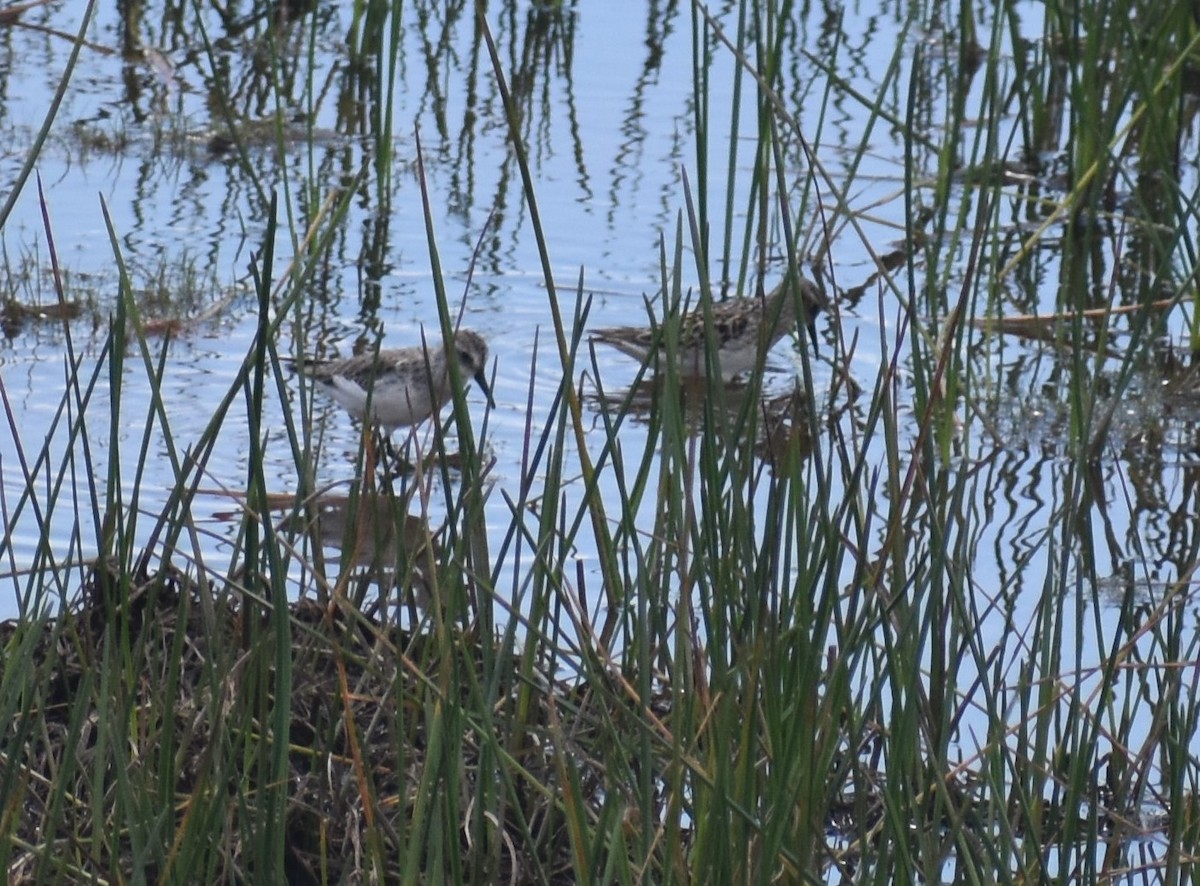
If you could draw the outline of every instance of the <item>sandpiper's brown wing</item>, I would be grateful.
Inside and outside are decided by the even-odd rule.
[[[661,338],[657,328],[631,327],[609,327],[592,331],[590,340],[611,346],[636,359],[645,359],[656,343],[661,345]]]

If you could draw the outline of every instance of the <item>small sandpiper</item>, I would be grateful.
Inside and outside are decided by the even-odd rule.
[[[764,297],[733,299],[711,305],[711,313],[722,377],[729,379],[758,365],[761,356],[794,328],[797,320],[793,290],[786,280]],[[666,350],[661,328],[631,327],[616,327],[597,330],[592,333],[592,340],[609,345],[643,362],[658,356]],[[702,306],[686,312],[680,319],[678,350],[681,373],[687,376],[702,376],[707,372],[705,314]],[[829,304],[816,285],[801,277],[797,277],[806,328],[816,348],[815,316]]]
[[[326,392],[355,418],[365,420],[369,403],[371,424],[380,428],[387,437],[398,427],[418,424],[439,411],[452,398],[446,347],[428,345],[366,353],[335,361],[304,361],[304,365]],[[452,358],[456,360],[464,378],[473,378],[486,395],[490,405],[495,405],[485,372],[488,350],[485,340],[472,330],[458,330],[453,337]]]

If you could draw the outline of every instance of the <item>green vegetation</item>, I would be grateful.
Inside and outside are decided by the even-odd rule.
[[[226,21],[260,36],[265,74],[251,86],[231,80],[214,33],[198,33],[223,162],[244,165],[267,230],[249,264],[259,327],[205,433],[185,450],[174,441],[162,386],[173,335],[214,312],[202,307],[212,272],[190,254],[131,275],[119,231],[108,227],[119,294],[100,362],[79,359],[65,315],[63,395],[50,438],[2,467],[24,490],[0,501],[6,527],[32,512],[43,531],[31,563],[16,563],[12,538],[0,542],[25,618],[0,626],[0,863],[10,882],[876,882],[1177,882],[1198,880],[1196,618],[1187,605],[1192,566],[1156,588],[1137,560],[1115,594],[1095,571],[1111,498],[1144,490],[1113,466],[1122,407],[1169,356],[1180,363],[1200,339],[1192,310],[1189,347],[1162,348],[1166,317],[1196,303],[1195,64],[1200,27],[1186,4],[1045,4],[1041,40],[1021,36],[1029,4],[997,4],[994,22],[977,22],[972,4],[905,3],[879,95],[859,95],[839,74],[851,35],[832,27],[821,58],[804,51],[799,29],[820,24],[788,3],[740,3],[717,19],[698,4],[674,23],[692,28],[694,100],[675,226],[661,233],[661,291],[670,305],[730,287],[752,293],[763,274],[819,277],[834,300],[819,356],[798,336],[798,395],[765,399],[760,379],[699,390],[670,366],[626,391],[607,385],[588,342],[586,267],[571,285],[554,276],[555,232],[543,228],[533,148],[546,68],[569,57],[578,9],[560,3],[480,15],[472,84],[500,96],[511,167],[539,253],[553,337],[535,355],[561,383],[522,443],[519,465],[493,479],[488,418],[458,390],[425,460],[389,484],[364,448],[345,506],[342,562],[327,562],[315,516],[323,500],[306,385],[281,440],[262,424],[263,403],[299,386],[280,361],[279,338],[308,342],[314,310],[305,296],[341,244],[351,201],[366,199],[387,219],[401,122],[391,118],[402,27],[440,31],[427,8],[356,4],[344,67],[320,81],[311,9],[285,2],[264,18]],[[1059,494],[1034,545],[1002,555],[999,576],[973,570],[981,546],[998,544],[985,501],[1005,494],[1005,453],[1043,444],[1013,413],[1038,410],[1051,431],[1046,470]],[[191,506],[212,480],[211,453],[234,404],[244,404],[251,451],[230,508],[239,531],[232,552],[215,555]],[[339,105],[338,135],[369,139],[365,168],[326,167],[309,120],[335,76],[360,100]],[[415,162],[443,336],[457,324],[457,304],[447,291],[418,135]],[[1006,399],[1006,357],[1040,341],[1040,401]],[[860,171],[885,130],[902,134],[903,172],[883,190]],[[839,316],[853,310],[879,324],[881,360],[866,378]],[[116,456],[133,445],[140,465],[166,459],[174,479],[165,507],[146,512],[144,478]],[[251,120],[271,120],[278,155],[298,144],[307,169],[301,189],[277,169]],[[70,304],[47,203],[48,269],[6,260],[10,282],[51,271],[60,304]],[[299,488],[281,501],[264,452],[290,447]],[[895,245],[866,231],[882,204],[904,207]],[[738,98],[727,120],[713,112],[714,71],[728,72]],[[853,144],[835,131],[851,103],[872,121]],[[865,281],[837,261],[846,241],[871,262]],[[499,21],[524,35],[523,56],[496,42]],[[90,514],[64,539],[56,514]],[[433,596],[423,613],[408,604],[420,584]],[[500,546],[485,528],[500,512],[507,522]],[[647,442],[631,447],[622,432],[637,421]],[[471,18],[476,5],[449,4],[443,16]],[[121,396],[135,379],[148,398]],[[308,593],[289,601],[298,574]]]

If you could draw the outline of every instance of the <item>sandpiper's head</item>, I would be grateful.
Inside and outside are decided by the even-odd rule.
[[[795,300],[797,293],[802,302],[807,316],[811,318],[828,307],[828,300],[816,284],[803,277],[797,277],[798,293],[795,284],[789,286],[789,278],[785,278],[776,288],[768,294],[767,299],[771,301],[782,299],[785,316],[794,322],[795,306]]]
[[[805,326],[816,351],[818,343],[815,321],[816,316],[828,307],[828,299],[815,283],[803,277],[797,276],[798,292],[788,284],[790,278],[786,277],[768,296],[768,313],[779,310],[779,320],[773,341],[792,329],[797,324],[796,300],[797,294],[803,305]],[[781,301],[780,308],[774,308],[773,303]]]
[[[489,405],[494,407],[495,404],[486,374],[488,347],[486,341],[478,334],[472,331],[463,329],[455,333],[453,347],[462,372],[476,382],[487,397]]]

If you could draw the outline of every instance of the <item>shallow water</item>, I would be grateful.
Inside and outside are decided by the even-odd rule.
[[[314,139],[312,153],[298,140],[280,164],[270,144],[256,145],[259,183],[230,158],[207,151],[208,134],[222,126],[209,109],[210,74],[187,22],[143,20],[142,56],[132,61],[87,48],[38,164],[55,245],[89,310],[71,330],[85,369],[101,350],[119,282],[101,207],[108,210],[135,291],[152,288],[166,269],[187,268],[196,278],[187,304],[170,293],[146,305],[147,316],[211,316],[180,331],[169,344],[163,383],[164,405],[176,447],[182,451],[199,438],[254,339],[257,305],[246,273],[267,229],[259,186],[301,209],[300,187],[310,174],[331,189],[373,162],[368,139],[342,134],[348,123],[334,100],[309,100],[297,85],[295,105],[314,108],[313,125],[327,135]],[[285,322],[276,345],[283,354],[345,355],[361,344],[412,345],[435,328],[437,318],[415,158],[419,136],[446,283],[454,307],[465,301],[463,324],[487,336],[496,368],[496,410],[488,417],[497,485],[516,478],[515,459],[524,444],[532,374],[534,432],[557,383],[549,308],[531,227],[491,85],[472,96],[463,84],[491,79],[471,55],[474,29],[459,21],[444,23],[449,47],[438,56],[451,86],[430,80],[422,62],[429,50],[416,27],[407,32],[392,102],[397,134],[387,202],[367,184],[305,292],[300,312],[312,330],[303,342],[291,341],[293,325]],[[641,20],[598,7],[544,26],[529,9],[500,17],[497,34],[527,78],[528,149],[565,317],[570,318],[581,272],[593,327],[634,323],[645,317],[644,295],[658,291],[660,241],[671,241],[684,208],[682,170],[694,164],[690,77],[682,76],[691,50],[687,17]],[[62,331],[52,323],[27,323],[0,353],[23,449],[35,452],[52,428],[64,381]],[[9,35],[24,46],[8,56],[7,82],[30,84],[4,106],[27,147],[69,48],[67,41],[17,29]],[[335,406],[319,398],[313,406],[325,449],[320,474],[328,483],[351,478],[359,431]],[[212,458],[214,489],[244,483],[250,454],[243,403],[235,401]],[[148,387],[139,357],[125,374],[124,430],[114,437],[128,477],[135,471]],[[245,84],[238,112],[267,114],[253,88],[262,29],[216,42],[215,51]],[[27,186],[4,230],[8,253],[47,259],[37,191]],[[336,39],[346,26],[336,9],[318,16],[316,87],[336,90],[348,59]],[[154,513],[154,489],[172,486],[168,454],[162,442],[152,446],[141,506]],[[107,459],[108,406],[102,385],[88,410],[95,465]],[[637,365],[616,352],[600,347],[595,354],[610,389],[633,380]],[[714,118],[728,113],[732,64],[718,55],[710,101]],[[768,388],[790,388],[796,360],[785,341],[771,358]],[[88,35],[96,45],[113,49],[122,24],[102,9]],[[284,490],[294,481],[291,453],[283,444],[266,455]],[[284,438],[283,410],[299,408],[272,391],[263,421]],[[295,243],[282,210],[275,270],[292,259]],[[42,279],[23,301],[54,302],[49,280]],[[38,529],[22,519],[13,538],[33,541]],[[839,256],[839,274],[850,274],[864,259]],[[77,26],[60,14],[40,13],[62,31]],[[301,37],[289,33],[285,58],[302,53]],[[17,443],[7,434],[0,456],[10,463]],[[484,403],[474,391],[470,400],[478,420]],[[19,543],[13,553],[19,566],[30,552]],[[21,488],[6,471],[9,496]],[[848,311],[843,326],[851,333],[856,318]],[[570,30],[570,65],[562,56]],[[636,448],[636,426],[624,440]],[[614,46],[628,53],[614,64]]]

